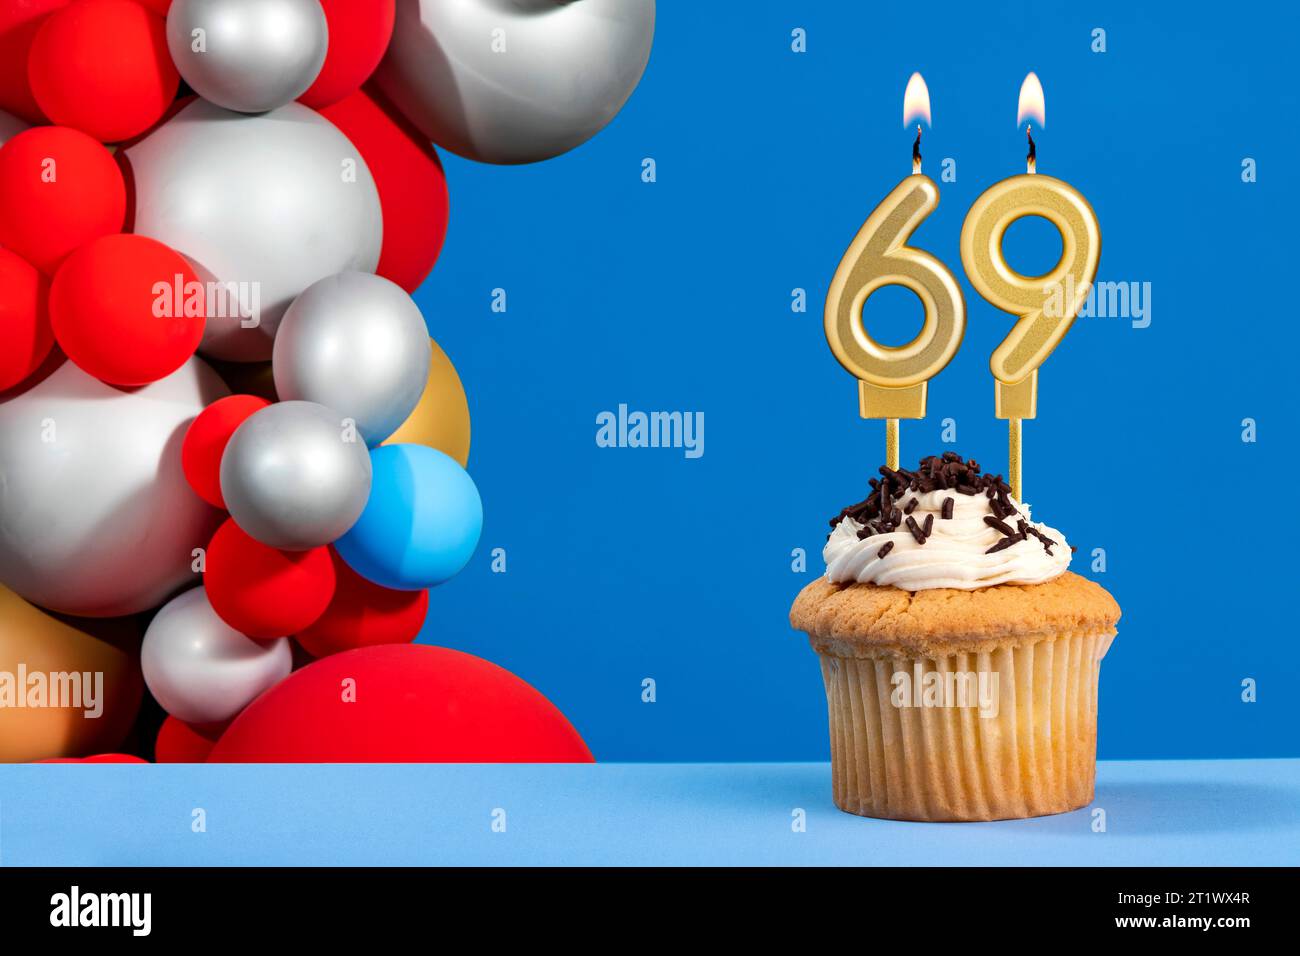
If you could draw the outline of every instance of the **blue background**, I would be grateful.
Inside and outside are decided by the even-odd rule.
[[[786,622],[791,599],[818,572],[827,518],[860,497],[883,456],[883,425],[857,418],[855,384],[830,355],[822,333],[821,301],[841,253],[870,209],[911,168],[900,98],[911,71],[922,71],[932,95],[935,125],[923,140],[927,172],[938,181],[941,160],[955,158],[958,176],[912,241],[948,262],[965,289],[969,321],[962,351],[931,385],[927,420],[903,424],[903,463],[951,448],[1002,471],[1006,424],[995,419],[988,357],[1013,320],[980,300],[961,272],[957,240],[967,207],[992,182],[1023,170],[1024,134],[1013,122],[1020,80],[1033,69],[1046,87],[1047,126],[1037,137],[1040,170],[1072,182],[1095,206],[1104,238],[1098,281],[1151,282],[1151,326],[1137,329],[1126,318],[1081,318],[1041,371],[1039,418],[1026,424],[1025,494],[1039,519],[1063,530],[1078,549],[1074,567],[1114,593],[1125,612],[1101,682],[1101,757],[1298,756],[1294,595],[1293,308],[1296,128],[1295,13],[1279,4],[1137,10],[1132,4],[732,3],[660,2],[653,55],[641,85],[613,125],[576,152],[536,166],[500,169],[445,156],[453,212],[444,253],[416,300],[466,383],[474,426],[470,468],[484,499],[486,518],[480,551],[461,576],[434,591],[423,640],[469,650],[510,668],[540,688],[570,716],[600,760],[826,760],[825,703],[815,656]],[[618,407],[705,412],[705,456],[688,461],[679,449],[598,449],[595,416]],[[867,325],[885,341],[906,341],[920,324],[917,301],[902,291],[870,302]],[[1010,259],[1026,273],[1046,270],[1060,247],[1050,229],[1024,226],[1008,236]],[[508,573],[491,573],[490,549],[506,548]],[[1240,702],[1242,679],[1258,681],[1258,703]],[[1258,183],[1241,182],[1242,158],[1258,161]],[[942,419],[957,420],[957,443],[940,443]],[[791,549],[808,551],[807,573],[791,572]],[[791,312],[793,288],[807,289],[808,312]],[[1240,440],[1245,417],[1258,420],[1258,443]],[[656,159],[657,183],[641,182],[642,158]],[[790,51],[793,28],[807,30],[807,53]],[[1107,52],[1090,52],[1094,27],[1107,30]],[[640,701],[644,677],[657,681],[657,703]],[[1107,553],[1105,574],[1089,570],[1094,547]],[[508,312],[490,310],[496,287],[507,290]]]

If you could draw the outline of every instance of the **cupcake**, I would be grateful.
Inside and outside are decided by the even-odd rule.
[[[977,463],[950,452],[922,460],[916,471],[881,469],[868,498],[835,516],[824,551],[826,575],[801,590],[789,614],[792,627],[806,633],[820,658],[828,703],[834,801],[843,811],[866,816],[917,821],[978,821],[1038,816],[1078,809],[1094,798],[1098,673],[1120,615],[1117,603],[1102,587],[1068,571],[1072,551],[1061,532],[1032,520],[1028,506],[1016,500],[1001,476],[982,474]]]

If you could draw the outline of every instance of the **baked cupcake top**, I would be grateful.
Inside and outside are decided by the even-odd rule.
[[[865,583],[835,584],[822,577],[810,583],[799,593],[790,611],[791,626],[808,634],[815,649],[841,657],[915,656],[984,651],[1021,642],[1036,635],[1046,638],[1067,634],[1112,634],[1121,612],[1116,602],[1101,586],[1069,571],[1043,584],[1032,586],[1007,585],[976,590],[927,590],[915,592]]]
[[[827,580],[837,584],[862,583],[895,587],[912,592],[935,589],[972,590],[1006,584],[1031,585],[1047,582],[1066,572],[1073,552],[1061,532],[1031,519],[1029,506],[1014,499],[1001,475],[982,474],[978,463],[948,452],[922,459],[916,470],[879,468],[880,477],[870,479],[871,493],[862,502],[846,507],[830,522],[832,529],[823,552]]]

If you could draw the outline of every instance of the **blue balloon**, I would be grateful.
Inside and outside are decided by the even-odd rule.
[[[359,519],[334,545],[341,558],[360,575],[381,586],[399,590],[419,590],[442,583],[457,574],[474,554],[481,532],[483,515],[481,498],[471,477],[453,458],[431,447],[412,444],[393,444],[371,449],[372,478],[369,498]]]

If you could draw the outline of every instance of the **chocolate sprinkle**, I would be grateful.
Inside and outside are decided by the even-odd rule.
[[[877,557],[883,559],[894,547],[894,541],[888,541],[877,551]]]
[[[1050,557],[1053,553],[1052,548],[1057,542],[1050,538],[1034,527],[1022,521],[1022,531],[1037,538],[1042,542],[1045,551]]]
[[[832,529],[848,516],[862,526],[858,533],[859,539],[893,532],[904,526],[922,546],[932,533],[934,514],[927,515],[923,527],[912,515],[919,504],[916,496],[934,491],[955,489],[957,493],[973,496],[982,494],[987,498],[992,515],[983,517],[985,522],[1004,536],[985,553],[996,553],[1032,536],[1041,541],[1049,555],[1055,542],[1025,521],[1009,498],[1010,488],[1001,475],[984,474],[974,459],[964,459],[956,452],[945,452],[940,456],[929,456],[922,459],[915,470],[882,466],[878,470],[880,478],[872,477],[867,481],[871,491],[865,499],[844,509],[829,522]],[[940,518],[952,519],[955,509],[955,497],[946,497],[941,505]],[[881,558],[893,548],[893,542],[888,542],[878,551]],[[901,509],[897,506],[905,495],[912,495]],[[1018,530],[1013,530],[1008,520],[1017,519]]]
[[[1012,536],[1003,538],[991,547],[986,550],[985,554],[991,554],[999,552],[1025,539],[1023,535],[1017,534]]]
[[[924,544],[926,539],[925,535],[921,528],[913,517],[909,515],[906,518],[906,525],[908,529],[912,534],[918,544]]]
[[[984,523],[998,531],[1005,536],[1009,537],[1014,535],[1016,532],[998,517],[988,515],[983,518]]]

